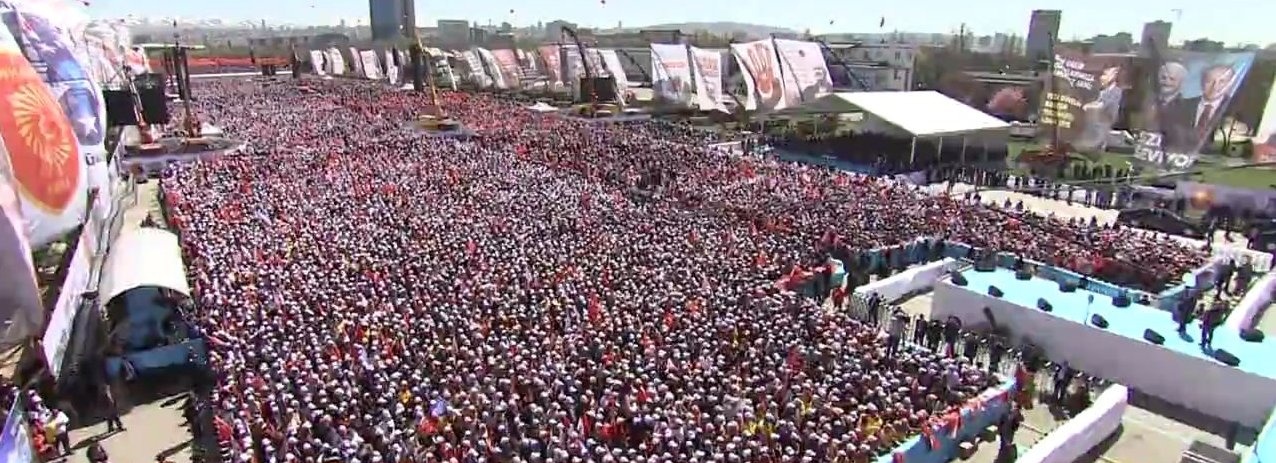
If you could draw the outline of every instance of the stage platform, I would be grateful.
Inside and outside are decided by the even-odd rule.
[[[1256,429],[1262,427],[1276,401],[1276,341],[1249,342],[1240,338],[1238,330],[1223,326],[1215,329],[1211,350],[1203,349],[1199,344],[1201,328],[1199,319],[1189,325],[1185,335],[1180,335],[1170,312],[1134,303],[1127,307],[1116,307],[1109,296],[1081,289],[1065,294],[1054,281],[1036,277],[1026,280],[1017,280],[1013,271],[1001,267],[991,272],[979,272],[971,268],[960,273],[967,281],[967,286],[958,286],[946,277],[935,286],[933,316],[939,318],[958,317],[966,327],[977,328],[994,322],[1017,340],[1039,345],[1053,362],[1067,362],[1086,373],[1124,384],[1136,390],[1200,412]],[[1224,350],[1241,360],[1237,367],[1228,366],[1212,357],[1214,348]],[[1158,346],[1144,339],[1144,332],[1149,328],[1164,337],[1164,343]],[[1089,322],[1092,314],[1101,315],[1110,325],[1100,329]],[[1053,308],[1049,312],[1038,309],[1038,299],[1045,299]],[[990,285],[1003,291],[1001,298],[988,295]],[[985,308],[994,320],[989,321]]]

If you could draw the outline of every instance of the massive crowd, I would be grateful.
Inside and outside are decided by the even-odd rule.
[[[1020,212],[993,210],[886,181],[750,157],[732,157],[703,149],[714,136],[673,124],[649,122],[602,126],[533,113],[494,96],[443,92],[442,108],[483,135],[475,141],[425,138],[402,128],[428,105],[425,96],[354,82],[306,81],[306,93],[292,83],[221,80],[200,84],[202,118],[251,143],[246,153],[186,168],[164,182],[172,223],[182,235],[199,308],[197,321],[212,342],[218,432],[242,461],[279,462],[586,462],[866,462],[887,451],[929,419],[964,403],[998,380],[967,360],[887,345],[887,334],[772,284],[798,266],[813,269],[828,258],[924,236],[942,237],[1087,271],[1122,268],[1150,287],[1163,285],[1203,259],[1202,252],[1109,229],[1077,226]]]

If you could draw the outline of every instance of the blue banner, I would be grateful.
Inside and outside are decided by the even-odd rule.
[[[0,462],[11,463],[31,463],[35,461],[30,432],[21,394],[18,398],[9,413],[3,429],[3,433],[0,437]]]
[[[1175,52],[1153,57],[1159,71],[1151,74],[1149,85],[1156,91],[1149,92],[1142,111],[1142,132],[1136,147],[1135,158],[1168,170],[1181,171],[1191,167],[1202,149],[1208,147],[1220,125],[1231,101],[1253,64],[1255,53],[1218,53]]]

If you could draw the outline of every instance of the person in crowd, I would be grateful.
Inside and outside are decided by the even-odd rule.
[[[870,461],[999,381],[969,360],[893,342],[902,329],[882,331],[778,283],[809,275],[829,258],[817,243],[834,242],[852,256],[930,236],[1100,276],[1121,275],[1148,291],[1163,287],[1205,259],[1203,251],[1119,228],[1076,226],[1055,218],[928,194],[890,179],[798,165],[770,157],[730,155],[706,148],[718,136],[680,124],[652,121],[598,125],[530,112],[498,95],[440,92],[439,105],[479,134],[470,141],[425,137],[402,128],[430,105],[428,98],[363,82],[305,80],[309,93],[292,84],[229,80],[201,82],[196,103],[201,118],[248,142],[245,151],[178,169],[161,181],[170,224],[181,233],[197,302],[190,316],[211,345],[207,362],[219,378],[211,393],[217,435],[234,461],[425,461],[622,462],[757,461],[765,454],[782,461]],[[945,327],[938,321],[926,343],[938,348]],[[908,264],[895,257],[881,266]]]
[[[107,463],[109,460],[109,456],[98,440],[94,440],[89,444],[86,455],[90,463]]]

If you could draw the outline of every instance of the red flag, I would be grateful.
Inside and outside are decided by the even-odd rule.
[[[588,317],[591,322],[596,322],[600,315],[600,303],[598,295],[595,293],[590,295],[588,303]]]
[[[477,244],[473,239],[469,239],[466,244],[466,250],[468,255],[473,256],[477,249]]]
[[[668,331],[674,329],[675,319],[672,312],[666,309],[663,319],[665,326]]]
[[[694,315],[698,314],[699,308],[700,308],[699,299],[692,299],[688,304],[687,309],[690,314]]]

